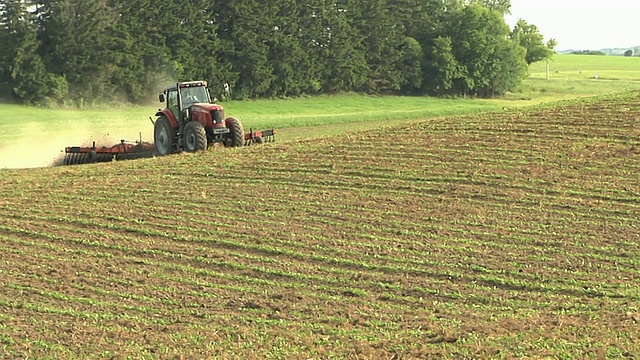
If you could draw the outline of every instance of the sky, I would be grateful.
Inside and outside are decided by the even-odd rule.
[[[506,16],[507,23],[513,27],[519,18],[524,19],[530,24],[536,25],[546,41],[553,37],[559,43],[555,50],[597,50],[607,48],[628,48],[640,45],[640,0],[511,0],[511,15]]]

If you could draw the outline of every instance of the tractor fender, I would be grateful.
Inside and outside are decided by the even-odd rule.
[[[178,121],[172,111],[168,109],[158,111],[155,115],[156,117],[163,116],[165,116],[169,121],[174,129],[178,129],[179,127]]]

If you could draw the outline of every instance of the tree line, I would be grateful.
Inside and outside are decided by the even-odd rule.
[[[493,96],[514,89],[525,77],[528,64],[548,58],[553,53],[554,41],[546,43],[536,27],[522,20],[511,30],[503,18],[510,8],[509,0],[212,0],[3,0],[0,4],[0,95],[26,103],[56,104],[62,102],[81,104],[90,101],[114,101],[143,102],[163,85],[177,80],[208,79],[214,94],[225,94],[225,83],[231,91],[225,95],[239,99],[341,92],[424,94],[440,96]]]

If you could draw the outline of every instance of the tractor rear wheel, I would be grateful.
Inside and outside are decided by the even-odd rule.
[[[226,142],[225,142],[227,146],[234,147],[244,146],[244,131],[243,127],[241,123],[237,118],[230,117],[225,120],[226,126],[230,131],[230,139]]]
[[[154,140],[156,148],[158,154],[162,156],[170,154],[173,152],[174,148],[175,131],[167,117],[161,116],[156,120],[154,130]]]
[[[184,129],[184,143],[185,149],[189,152],[194,152],[207,149],[207,140],[206,131],[203,125],[196,121],[192,121],[187,123]]]

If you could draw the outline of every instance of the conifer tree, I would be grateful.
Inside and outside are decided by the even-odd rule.
[[[7,0],[0,3],[0,44],[2,44],[2,51],[0,51],[0,96],[8,96],[12,94],[11,77],[13,62],[21,45],[21,41],[25,36],[28,31],[29,26],[25,18],[27,14],[22,1],[18,0]]]
[[[39,19],[41,28],[42,52],[47,68],[57,75],[65,77],[69,83],[71,96],[81,104],[87,101],[93,101],[99,98],[109,99],[117,92],[111,81],[116,68],[117,53],[113,52],[109,47],[113,33],[112,29],[117,20],[117,15],[105,0],[58,0],[39,3]]]
[[[353,25],[357,8],[351,0],[342,0],[328,3],[323,15],[325,33],[320,43],[322,60],[324,67],[324,92],[331,92],[355,91],[361,89],[367,81],[369,70],[366,58],[366,49],[364,45],[365,36]]]
[[[23,2],[14,0],[7,0],[0,8],[2,26],[0,36],[4,45],[0,61],[1,65],[0,82],[2,82],[5,95],[11,94],[24,102],[34,104],[49,104],[63,98],[67,93],[67,84],[65,78],[56,76],[48,71],[39,53],[40,43],[37,38],[37,26],[33,15],[27,11]]]

